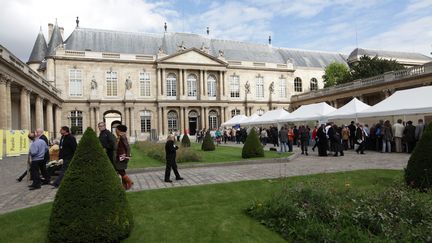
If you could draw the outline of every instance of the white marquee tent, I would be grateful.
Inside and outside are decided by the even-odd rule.
[[[398,91],[386,99],[371,107],[359,113],[358,112],[358,117],[376,117],[383,116],[406,115],[432,113],[432,86],[426,86],[422,87]]]
[[[247,125],[251,125],[253,121],[254,122],[257,118],[261,117],[256,113],[253,114],[249,117],[248,117],[239,124],[243,126]]]
[[[284,116],[277,121],[280,122],[285,122],[304,121],[320,120],[319,121],[326,119],[326,115],[336,110],[335,108],[331,106],[324,102],[319,103],[306,105],[303,105],[293,112],[289,114]]]
[[[250,125],[260,125],[273,124],[277,124],[279,119],[285,116],[289,115],[289,112],[283,109],[278,109],[274,110],[270,110],[265,113],[264,114],[249,122]]]
[[[243,115],[237,115],[233,117],[227,121],[221,124],[223,126],[234,126],[239,124],[243,121],[248,118],[247,116]]]
[[[348,119],[357,118],[359,112],[363,111],[368,108],[372,107],[362,102],[356,98],[353,98],[351,101],[346,104],[335,111],[330,113],[326,115],[327,119],[333,120],[336,119]]]

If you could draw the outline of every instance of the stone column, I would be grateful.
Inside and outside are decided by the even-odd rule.
[[[184,129],[183,127],[184,132],[183,133],[187,130],[188,130],[189,126],[188,128],[188,108],[186,107],[183,108],[184,112],[183,110],[184,118],[184,127],[183,125]],[[188,131],[188,135],[190,132],[191,131]]]
[[[220,100],[224,100],[224,96],[223,87],[224,87],[223,80],[223,72],[221,71],[219,71],[219,79],[217,83],[218,87],[218,99]]]
[[[129,107],[125,107],[124,112],[124,121],[123,119],[122,124],[126,125],[128,129],[129,132],[128,133],[130,132],[130,124],[129,126],[130,120],[130,116]]]
[[[88,126],[95,130],[96,132],[97,130],[97,126],[95,126],[94,108],[91,105],[89,108],[89,124]]]
[[[224,99],[226,95],[227,97],[226,84],[227,86],[226,78],[227,72],[222,72],[222,76],[223,76],[222,80],[222,84],[223,88],[222,86],[223,93]]]
[[[7,120],[7,127],[8,129],[12,129],[12,120],[11,101],[11,81],[7,82],[6,83],[6,88],[7,102],[6,104],[7,108],[6,112]]]
[[[28,94],[28,90],[24,87],[21,88],[20,99],[20,123],[21,129],[30,130],[29,119],[29,112],[31,111],[28,111],[29,103]]]
[[[0,76],[0,111],[7,111],[7,106],[6,81],[5,77]],[[7,129],[7,119],[6,115],[1,115],[0,118],[0,129]]]
[[[55,132],[55,136],[57,139],[61,137],[61,134],[59,132],[62,125],[62,109],[58,106],[56,106],[55,109],[55,127],[56,131]]]
[[[202,71],[204,72],[203,77],[203,96],[207,98],[208,97],[207,92],[208,91],[207,88],[208,90],[207,85],[207,70]]]
[[[158,68],[157,67],[156,74],[156,101],[158,98],[160,94],[161,96],[161,86],[160,82],[161,76],[160,78],[161,74],[161,70]]]
[[[209,129],[209,120],[208,116],[209,116],[208,108],[206,107],[204,107],[204,113],[205,121],[205,125],[206,129]]]
[[[180,100],[182,95],[184,94],[183,79],[183,69],[179,69],[179,82],[177,95],[177,99]]]
[[[199,75],[199,94],[200,100],[203,100],[204,98],[203,80],[203,72],[204,71],[200,70]]]
[[[157,110],[158,114],[157,118],[158,124],[158,128],[157,126],[158,131],[156,132],[160,135],[158,136],[162,136],[163,135],[162,131],[163,129],[162,125],[163,121],[162,118],[163,120],[162,115],[162,108],[160,107],[159,106]]]
[[[226,107],[222,107],[220,108],[221,110],[221,124],[220,125],[226,121]]]
[[[35,109],[35,113],[36,121],[35,123],[36,129],[43,128],[41,129],[46,129],[43,127],[44,123],[44,119],[43,121],[44,116],[43,111],[43,99],[38,95],[36,95]]]
[[[134,107],[130,107],[130,125],[131,137],[135,137],[136,132],[135,129],[135,123],[134,119],[135,119]]]
[[[100,114],[100,109],[99,107],[95,107],[95,126],[96,128],[98,123],[103,121],[103,119],[101,119]]]
[[[205,115],[204,107],[201,107],[200,115],[201,119],[200,124],[200,129],[206,128],[205,125],[205,118],[206,120]]]
[[[161,92],[162,97],[164,94],[164,83],[166,78],[165,69],[163,68],[161,74],[162,72],[161,83],[160,81]]]
[[[50,138],[51,137],[54,137],[54,129],[53,122],[54,118],[53,113],[53,107],[51,102],[49,101],[47,101],[46,110],[46,118],[47,120],[46,125],[47,125],[46,129],[49,133]]]

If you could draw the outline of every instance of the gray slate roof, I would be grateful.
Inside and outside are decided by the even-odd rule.
[[[420,61],[432,61],[432,58],[429,57],[425,55],[419,53],[409,52],[397,52],[393,51],[375,50],[370,49],[356,48],[351,53],[348,58],[348,62],[350,62],[358,60],[358,57],[361,56],[367,55],[368,56],[374,57],[374,56],[391,58],[392,59],[404,59]]]
[[[47,55],[47,44],[43,34],[42,31],[40,31],[37,37],[35,42],[27,64],[36,63],[40,63]]]
[[[48,45],[48,49],[47,56],[54,55],[55,51],[55,47],[56,48],[61,44],[63,44],[63,39],[59,28],[57,24],[58,23],[56,23],[53,29],[53,31],[50,39]]]

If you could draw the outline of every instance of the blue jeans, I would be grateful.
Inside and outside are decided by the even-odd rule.
[[[287,152],[287,142],[280,142],[280,152]],[[284,151],[282,151],[283,148]]]

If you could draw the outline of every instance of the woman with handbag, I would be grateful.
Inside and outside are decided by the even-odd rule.
[[[116,128],[117,141],[116,146],[116,155],[114,165],[115,168],[122,179],[122,183],[125,190],[129,190],[132,186],[134,184],[132,180],[130,179],[126,173],[125,169],[127,169],[127,165],[130,158],[130,148],[126,135],[127,127],[124,125],[118,125]]]

